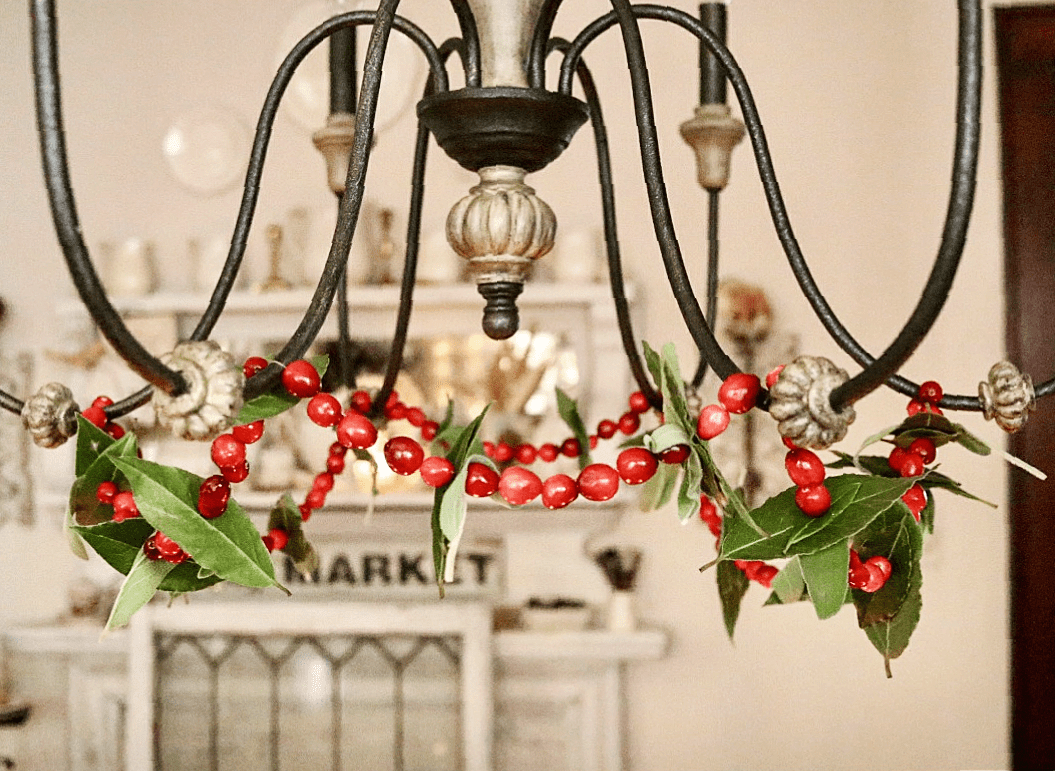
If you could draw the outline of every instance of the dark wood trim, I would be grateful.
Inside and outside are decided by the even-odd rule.
[[[1039,382],[1050,378],[1055,367],[1055,141],[1055,6],[1023,6],[994,8],[998,68],[1004,196],[1007,339],[1008,357]],[[1011,755],[1014,769],[1055,769],[1055,482],[1041,482],[1014,468],[1009,475],[1011,622]],[[1055,471],[1055,410],[1045,401],[1021,433],[1012,438],[1009,451],[1039,467]]]

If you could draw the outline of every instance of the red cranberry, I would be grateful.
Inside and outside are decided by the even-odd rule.
[[[198,510],[202,517],[208,519],[218,518],[225,513],[229,500],[231,491],[230,484],[222,475],[213,475],[204,480],[199,489]]]
[[[495,447],[495,453],[494,458],[496,462],[502,464],[507,463],[513,459],[514,453],[512,446],[505,442],[499,442]]]
[[[538,448],[538,458],[545,462],[553,462],[557,457],[560,451],[554,443],[545,443]]]
[[[572,458],[578,457],[581,453],[582,449],[579,440],[570,436],[569,438],[565,439],[560,448],[561,454],[567,457]]]
[[[628,436],[635,434],[640,429],[640,418],[638,414],[633,412],[628,412],[621,415],[617,423],[619,431]]]
[[[658,467],[657,459],[650,451],[642,447],[629,447],[620,452],[616,462],[616,468],[620,477],[626,484],[633,485],[643,484],[653,477]]]
[[[270,550],[280,551],[284,549],[288,543],[289,539],[288,533],[280,528],[272,528],[268,534],[270,541]]]
[[[936,458],[937,449],[933,440],[926,437],[921,437],[912,441],[908,448],[908,452],[918,454],[923,460],[924,464],[931,464]]]
[[[100,408],[105,410],[107,408],[113,405],[113,401],[109,396],[101,395],[94,399],[91,406]]]
[[[370,411],[372,404],[370,394],[363,390],[356,390],[350,398],[350,405],[359,412],[365,414]]]
[[[117,423],[108,421],[103,427],[103,429],[109,436],[115,440],[121,439],[126,433],[125,429]]]
[[[282,382],[288,393],[298,398],[310,398],[319,393],[321,385],[321,379],[315,367],[308,360],[300,359],[290,363],[284,369],[282,375]]]
[[[417,407],[409,407],[406,411],[405,419],[414,427],[420,429],[424,424],[427,418],[423,410]]]
[[[920,454],[910,451],[905,454],[901,461],[899,472],[902,477],[917,477],[924,473],[925,469],[925,464],[923,458]]]
[[[436,421],[426,420],[421,427],[421,436],[423,441],[432,441],[438,433],[439,429],[439,425]]]
[[[719,388],[718,395],[719,402],[734,414],[744,414],[754,407],[758,396],[761,390],[761,384],[758,376],[748,373],[735,373],[724,380]]]
[[[888,457],[888,464],[892,470],[896,471],[900,474],[902,466],[909,453],[907,449],[897,446],[895,446],[891,451]]]
[[[775,367],[766,375],[765,382],[767,388],[773,388],[785,366],[786,365],[779,365]]]
[[[313,478],[312,490],[319,490],[325,494],[330,492],[333,489],[335,482],[333,475],[328,472],[321,472]]]
[[[246,378],[250,378],[268,366],[268,361],[262,357],[258,356],[254,356],[247,358],[243,365],[243,371]]]
[[[334,475],[341,474],[345,470],[346,464],[344,456],[338,455],[331,455],[327,457],[326,466],[326,471]]]
[[[424,451],[420,444],[411,437],[403,436],[397,436],[389,440],[384,447],[384,456],[389,466],[395,473],[405,476],[410,475],[419,470],[424,458]]]
[[[524,465],[529,465],[535,462],[539,453],[534,446],[530,444],[521,444],[515,449],[514,456],[517,462]]]
[[[609,439],[614,436],[618,429],[618,425],[613,421],[609,419],[604,419],[599,422],[597,428],[597,433],[600,438],[605,439]]]
[[[246,445],[231,434],[222,434],[213,440],[211,448],[211,459],[221,469],[232,468],[246,461]]]
[[[326,495],[326,491],[314,488],[306,494],[304,502],[305,506],[312,510],[321,508],[325,505]]]
[[[500,477],[498,491],[502,498],[512,505],[519,505],[526,504],[540,495],[544,487],[538,476],[528,469],[521,466],[511,466],[503,471]]]
[[[779,568],[764,563],[754,571],[753,580],[766,588],[770,588],[773,580],[779,572]]]
[[[630,394],[628,401],[628,405],[631,411],[639,414],[647,412],[651,407],[647,397],[642,391],[636,391]]]
[[[701,439],[708,441],[718,436],[726,430],[730,422],[730,413],[722,404],[712,404],[704,407],[698,418],[697,427],[697,434]]]
[[[884,583],[888,579],[892,573],[893,568],[889,560],[885,557],[881,555],[874,555],[868,559],[866,564],[875,565],[880,571],[883,576]]]
[[[243,461],[242,463],[236,466],[226,467],[220,469],[221,473],[228,482],[235,484],[245,481],[249,474],[249,465],[247,461]]]
[[[336,425],[342,417],[342,408],[339,401],[329,393],[318,393],[312,397],[307,406],[306,411],[310,420],[317,425],[324,427],[331,427]]]
[[[918,394],[918,399],[923,402],[930,404],[935,404],[941,401],[944,395],[942,387],[936,381],[927,381],[919,385]]]
[[[785,460],[785,466],[792,483],[800,487],[821,483],[826,478],[826,469],[820,458],[811,450],[803,448],[798,448],[787,453]]]
[[[117,485],[111,481],[104,481],[98,485],[96,492],[96,498],[98,502],[107,505],[112,504],[114,497],[119,491]]]
[[[578,495],[576,480],[565,474],[557,474],[548,478],[543,482],[542,497],[542,502],[547,509],[555,510],[564,508],[574,501]]]
[[[488,497],[492,495],[498,490],[499,482],[499,474],[493,469],[483,463],[471,462],[468,467],[465,485],[465,492],[472,497]]]
[[[347,413],[342,417],[337,426],[336,434],[341,445],[347,448],[366,449],[372,446],[377,441],[377,430],[370,420],[364,416],[356,413]]]
[[[684,444],[680,444],[671,447],[663,451],[659,454],[659,459],[663,462],[670,465],[679,465],[685,461],[690,454],[690,449],[688,445]]]
[[[385,408],[385,417],[391,421],[403,420],[406,416],[408,408],[402,401],[396,401]]]
[[[798,507],[807,515],[813,517],[821,516],[830,508],[831,500],[831,495],[823,483],[800,487],[796,492],[795,501]]]
[[[619,476],[617,470],[608,465],[601,463],[596,463],[586,466],[580,473],[576,483],[580,494],[589,501],[606,501],[612,498],[618,490],[619,482]]]
[[[715,504],[711,498],[705,494],[701,494],[700,499],[700,510],[699,514],[700,518],[708,527],[711,532],[716,538],[720,537],[721,533],[722,520]]]
[[[113,521],[120,522],[133,518],[139,517],[140,515],[131,491],[120,491],[115,494],[112,500],[112,504],[114,509]]]
[[[107,422],[107,417],[102,407],[92,405],[82,411],[82,416],[89,422],[101,429]]]
[[[917,522],[920,521],[921,513],[927,505],[927,494],[923,487],[917,483],[912,486],[902,495],[901,499],[908,507]]]
[[[247,445],[252,444],[259,440],[262,436],[264,431],[264,420],[259,420],[254,422],[234,427],[231,430],[231,434],[238,440]]]
[[[419,469],[419,473],[424,483],[431,487],[437,488],[449,483],[456,473],[453,463],[447,458],[440,456],[430,456],[423,460]]]

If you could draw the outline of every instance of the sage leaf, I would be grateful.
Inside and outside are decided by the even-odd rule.
[[[848,590],[849,544],[844,540],[820,551],[799,555],[799,561],[806,587],[819,619],[823,620],[834,616],[841,608],[845,601]]]
[[[639,499],[639,505],[642,511],[653,511],[663,507],[671,500],[677,483],[680,467],[673,464],[659,463],[656,473],[641,488],[641,493]]]
[[[150,560],[144,552],[140,551],[118,593],[105,627],[105,632],[127,625],[133,614],[152,599],[164,579],[176,566],[163,560]]]
[[[77,441],[75,457],[75,475],[79,477],[85,473],[90,466],[106,448],[113,444],[115,440],[93,424],[85,419],[82,415],[77,415]]]
[[[581,470],[591,463],[590,456],[590,445],[588,433],[579,412],[576,402],[561,389],[555,388],[559,415],[571,431],[574,437],[578,442],[581,449],[577,459]]]
[[[204,519],[197,511],[196,507],[201,478],[184,470],[161,465],[137,458],[115,458],[115,464],[129,481],[141,516],[155,528],[174,540],[201,566],[214,572],[223,579],[251,587],[277,586],[271,559],[255,527],[238,504],[231,500],[225,513],[216,519]]]
[[[716,569],[718,591],[722,609],[724,622],[728,636],[733,640],[735,627],[739,614],[743,598],[749,587],[749,581],[745,574],[731,562],[721,562]]]
[[[680,520],[685,524],[698,516],[701,506],[700,496],[701,492],[701,481],[703,474],[700,458],[696,452],[691,452],[682,465],[684,470],[678,496],[678,512]]]
[[[771,585],[771,589],[782,605],[802,600],[806,595],[806,584],[801,565],[800,558],[796,556],[787,562],[783,569],[774,578]]]

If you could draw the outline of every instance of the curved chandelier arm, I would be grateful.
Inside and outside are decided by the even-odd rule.
[[[719,247],[718,230],[720,189],[708,189],[708,215],[707,236],[708,250],[706,299],[707,303],[706,316],[712,327],[716,328],[717,318],[717,306],[719,279]],[[701,356],[691,384],[695,388],[699,388],[705,378],[708,367],[706,359]]]
[[[654,227],[670,286],[687,327],[701,354],[722,379],[740,371],[716,340],[693,291],[674,229],[664,183],[648,75],[640,33],[635,15],[639,7],[632,6],[627,0],[612,0],[615,20],[620,23],[630,72],[643,170]],[[560,90],[565,93],[570,92],[571,62],[573,50],[577,59],[590,34],[594,37],[610,24],[608,15],[591,24],[576,38],[562,66]],[[768,394],[762,393],[759,404],[764,404]]]
[[[4,409],[15,414],[20,414],[24,406],[24,402],[0,389],[0,408]]]
[[[646,372],[637,348],[637,338],[633,330],[625,288],[619,244],[614,189],[607,132],[600,102],[593,77],[585,62],[580,59],[576,67],[576,75],[585,97],[593,130],[597,161],[609,279],[622,344],[631,372],[638,387],[654,408],[661,409],[663,399],[652,384]],[[567,52],[569,42],[559,39],[550,41],[550,48],[562,52]]]
[[[205,340],[219,319],[238,274],[245,251],[258,198],[262,173],[275,118],[282,98],[296,70],[309,53],[324,40],[340,29],[361,26],[374,23],[376,14],[372,11],[355,11],[331,17],[302,38],[285,57],[271,84],[259,117],[245,181],[243,197],[231,242],[231,248],[207,307],[191,336],[192,340]],[[419,46],[429,63],[432,79],[440,72],[446,89],[446,70],[435,44],[417,25],[397,15],[392,26]]]
[[[481,87],[481,63],[480,44],[475,19],[467,0],[451,0],[451,4],[456,14],[462,37],[462,45],[459,51],[463,65],[466,87]],[[446,91],[446,87],[435,90]]]
[[[373,413],[380,414],[393,390],[402,365],[412,308],[420,241],[421,215],[424,199],[424,181],[430,132],[420,120],[417,129],[411,186],[411,196],[408,213],[406,249],[397,319],[382,386],[373,401]],[[464,51],[466,47],[462,40],[448,39],[440,48],[441,59],[445,62],[454,51]],[[434,81],[430,76],[425,87],[425,96],[435,92]]]
[[[82,300],[103,335],[136,373],[153,385],[169,393],[180,393],[186,386],[180,374],[164,365],[146,350],[130,332],[106,296],[83,239],[69,176],[62,111],[57,55],[57,23],[53,0],[30,0],[36,109],[45,179],[54,226],[71,276]]]
[[[340,198],[336,228],[327,259],[318,284],[302,320],[288,341],[276,355],[274,362],[248,380],[245,389],[245,399],[251,399],[273,389],[277,384],[283,365],[302,357],[316,337],[332,304],[341,276],[345,270],[361,207],[380,85],[382,63],[389,36],[394,24],[394,14],[400,0],[382,0],[378,8],[365,60],[345,192]],[[436,80],[446,84],[446,74],[440,62]]]
[[[528,54],[526,67],[528,83],[531,88],[543,89],[545,85],[545,61],[550,52],[554,50],[566,51],[569,44],[563,39],[549,39],[554,20],[562,0],[545,0],[539,14]]]
[[[866,368],[876,361],[853,337],[838,319],[815,283],[793,233],[774,170],[766,139],[752,94],[742,71],[725,45],[708,28],[693,17],[673,8],[650,5],[632,6],[636,16],[674,23],[692,33],[706,45],[726,72],[739,102],[777,234],[797,280],[819,319],[832,337],[848,354]],[[967,88],[962,83],[958,93],[958,114],[968,117],[970,109],[978,111],[978,86],[980,79],[980,54],[978,49],[980,18],[976,0],[960,0],[960,29],[961,39],[960,72],[966,76],[972,68],[975,75],[966,78]],[[956,263],[959,256],[952,242],[966,221],[962,208],[970,209],[970,196],[964,197],[963,192],[973,192],[973,171],[955,168],[954,183],[944,236],[949,245],[939,250],[939,260],[943,252]],[[561,91],[569,87],[574,60],[591,40],[618,21],[616,15],[610,12],[589,25],[575,40],[561,69]],[[970,163],[971,150],[977,151],[977,121],[973,129],[964,127],[965,118],[958,121],[958,143],[955,164]],[[948,395],[939,403],[944,409],[979,410],[981,405],[976,397]],[[893,389],[914,397],[919,387],[904,377],[889,374],[870,389],[874,389],[885,380]],[[936,262],[931,274],[937,272],[941,280],[949,282],[947,264],[944,269]],[[1038,388],[1038,396],[1055,390],[1054,379]],[[925,296],[920,305],[930,301]]]

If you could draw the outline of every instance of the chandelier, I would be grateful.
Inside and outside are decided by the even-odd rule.
[[[401,443],[385,455],[398,472],[435,474],[434,548],[438,581],[460,536],[466,484],[519,505],[540,496],[561,506],[577,496],[604,501],[622,484],[643,484],[662,472],[680,477],[679,512],[708,520],[719,540],[718,578],[741,597],[749,579],[773,587],[778,602],[811,599],[822,619],[840,609],[850,590],[828,591],[832,574],[846,576],[865,631],[889,627],[918,591],[919,534],[899,539],[915,519],[925,529],[932,487],[965,491],[932,468],[937,448],[953,443],[981,453],[983,445],[944,411],[979,411],[1009,432],[1020,429],[1039,398],[1055,390],[1055,379],[1036,386],[1009,361],[995,364],[976,395],[946,395],[935,382],[915,383],[897,373],[930,331],[950,292],[966,239],[978,159],[981,89],[981,9],[978,0],[959,0],[958,81],[952,184],[941,242],[920,299],[890,345],[876,355],[858,342],[820,291],[792,229],[751,88],[725,42],[726,5],[705,2],[699,18],[670,7],[619,0],[570,40],[551,36],[561,0],[450,0],[459,25],[457,36],[438,44],[410,19],[397,14],[399,0],[380,0],[376,9],[343,12],[322,22],[293,46],[279,68],[260,112],[229,255],[193,333],[171,353],[157,357],[136,340],[108,298],[83,239],[68,175],[59,83],[54,0],[31,0],[34,75],[44,171],[56,232],[79,296],[111,347],[149,384],[133,394],[80,409],[65,386],[50,384],[24,399],[0,390],[0,407],[19,416],[38,444],[52,447],[78,434],[78,484],[89,485],[91,518],[71,525],[92,546],[94,528],[114,528],[139,517],[147,523],[128,541],[123,573],[152,562],[201,564],[203,582],[238,576],[272,585],[259,544],[259,533],[232,524],[224,536],[240,544],[234,557],[211,558],[209,543],[230,511],[230,489],[258,423],[305,397],[312,420],[337,432],[336,458],[376,442],[376,424],[390,418],[413,306],[426,151],[432,136],[452,161],[479,175],[479,183],[449,210],[446,233],[483,297],[482,328],[490,338],[506,339],[518,330],[517,298],[538,260],[552,248],[558,218],[524,178],[557,160],[587,122],[596,147],[610,284],[625,354],[637,386],[627,415],[662,414],[662,423],[630,441],[617,468],[584,462],[579,479],[561,479],[554,493],[528,468],[538,455],[484,448],[480,418],[462,427],[444,426],[411,412],[426,441],[448,428],[446,447],[427,459],[417,440]],[[275,116],[298,67],[313,49],[330,47],[330,117],[313,138],[327,159],[330,186],[339,199],[337,223],[326,262],[300,324],[273,359],[242,366],[209,341],[242,267]],[[412,193],[398,316],[381,388],[337,407],[318,394],[318,369],[304,359],[336,302],[343,344],[347,344],[346,272],[363,204],[386,48],[392,35],[404,36],[418,48],[430,73],[418,111]],[[801,356],[763,379],[742,372],[714,335],[718,287],[718,198],[728,182],[731,152],[747,136],[776,234],[802,292],[831,338],[861,369],[852,376],[822,357]],[[669,285],[699,357],[692,373],[683,377],[672,349],[642,347],[631,324],[620,259],[607,135],[588,61],[590,46],[604,31],[617,28],[624,43],[650,214]],[[693,289],[672,221],[639,23],[661,22],[700,41],[700,103],[680,131],[696,152],[698,179],[708,197],[708,280],[702,303]],[[707,445],[735,416],[755,409],[771,413],[788,448],[789,492],[753,509],[717,469]],[[161,423],[185,438],[212,441],[212,456],[222,473],[204,480],[157,469],[139,458],[114,422],[152,400]],[[831,477],[815,455],[844,438],[856,403],[883,385],[910,399],[909,418],[874,438],[892,444],[890,458],[839,452],[829,466],[850,472]],[[313,507],[279,506],[262,541],[268,549],[293,548]],[[591,437],[572,406],[565,405],[576,453],[586,458]],[[709,370],[723,383],[717,404],[703,406],[695,393]],[[370,30],[360,80],[357,84],[355,29]],[[897,591],[901,604],[877,611],[884,587]],[[546,62],[560,59],[558,82],[547,84]],[[465,86],[450,88],[450,67],[460,67]],[[115,495],[134,492],[137,506],[118,505]],[[163,489],[183,503],[165,512]],[[727,87],[735,97],[742,120],[727,105]],[[900,654],[873,641],[888,660]],[[73,509],[87,493],[75,485]],[[634,438],[640,423],[619,431]]]

